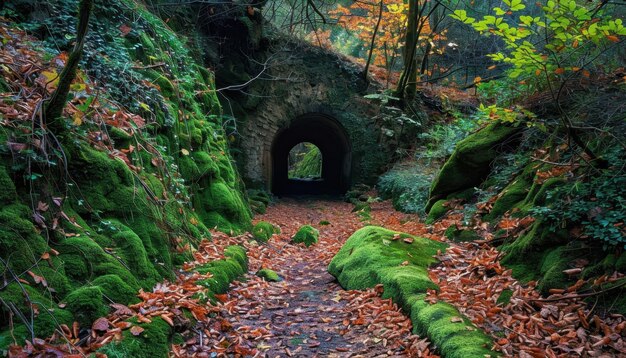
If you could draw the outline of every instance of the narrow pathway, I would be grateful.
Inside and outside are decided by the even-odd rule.
[[[380,299],[381,288],[364,291],[344,291],[326,271],[329,262],[351,234],[364,224],[352,210],[353,205],[338,201],[298,201],[284,200],[268,209],[267,213],[256,218],[280,226],[282,233],[273,237],[267,244],[260,245],[253,241],[227,237],[217,232],[212,243],[223,246],[239,242],[247,247],[250,260],[249,274],[240,282],[235,282],[232,289],[223,300],[219,315],[200,346],[198,338],[176,348],[198,356],[213,356],[216,352],[249,356],[286,357],[298,356],[303,357],[407,357],[430,356],[429,342],[411,333],[411,322],[391,301]],[[308,248],[290,243],[291,236],[304,224],[311,224],[320,230],[320,242]],[[253,274],[261,268],[268,268],[277,272],[283,280],[279,282],[266,282]]]

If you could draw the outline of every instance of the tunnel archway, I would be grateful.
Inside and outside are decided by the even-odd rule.
[[[271,152],[272,166],[271,188],[274,195],[303,195],[307,194],[314,195],[327,194],[334,195],[346,193],[350,183],[351,159],[351,144],[346,131],[333,117],[320,113],[310,113],[294,119],[289,125],[278,132],[274,139]],[[309,142],[319,148],[322,158],[322,171],[321,178],[317,180],[290,179],[288,172],[288,159],[290,150],[302,142]]]

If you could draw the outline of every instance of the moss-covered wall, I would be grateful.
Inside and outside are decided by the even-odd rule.
[[[139,2],[128,0],[96,2],[78,78],[82,85],[72,89],[72,100],[98,103],[99,109],[85,112],[80,122],[67,117],[65,129],[57,133],[31,132],[31,121],[15,119],[0,122],[0,267],[5,280],[0,285],[0,299],[16,306],[0,305],[0,348],[29,336],[29,320],[23,323],[19,316],[34,317],[34,332],[39,337],[49,336],[59,324],[71,324],[75,319],[85,327],[94,319],[107,313],[111,302],[127,304],[136,301],[135,293],[141,288],[150,289],[156,282],[173,277],[173,266],[190,257],[190,248],[202,239],[211,237],[208,228],[216,227],[227,232],[242,232],[250,227],[251,214],[243,195],[243,185],[231,159],[212,73],[204,68],[193,43],[178,35]],[[13,22],[2,25],[10,35],[6,43],[36,51],[30,60],[52,69],[59,65],[55,56],[71,49],[78,0],[39,2],[20,0],[8,5],[19,11]],[[32,140],[52,137],[59,144],[49,153],[40,152]],[[18,26],[38,35],[38,39],[21,37]],[[9,316],[16,327],[13,333],[8,331]],[[2,71],[2,76],[9,76],[11,71]]]

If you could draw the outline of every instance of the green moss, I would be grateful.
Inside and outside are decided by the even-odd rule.
[[[248,202],[251,209],[255,214],[265,214],[267,210],[267,206],[262,202],[256,200],[250,199],[249,198]]]
[[[511,298],[513,294],[513,291],[509,289],[504,289],[500,294],[497,300],[497,304],[506,305],[509,303]]]
[[[430,191],[429,200],[426,206],[426,213],[439,200],[445,198],[450,194],[479,186],[489,173],[491,163],[499,153],[498,147],[518,132],[518,128],[499,123],[492,123],[458,143],[453,153],[444,165],[433,182]]]
[[[32,212],[27,206],[20,204],[10,204],[0,208],[0,255],[9,265],[12,270],[19,273],[24,272],[31,269],[33,265],[37,262],[43,253],[49,250],[46,240],[41,235],[37,234],[38,231],[32,223],[30,219]]]
[[[17,197],[14,184],[8,173],[8,172],[4,165],[0,161],[0,205],[7,205],[15,202]]]
[[[431,341],[436,345],[442,356],[455,358],[474,357],[497,356],[497,354],[489,349],[493,344],[490,338],[481,331],[472,325],[466,318],[462,317],[454,307],[446,303],[440,302],[434,304],[430,304],[424,301],[425,295],[418,295],[413,297],[414,303],[410,312],[411,318],[414,323],[416,332],[420,334],[428,336]]]
[[[292,242],[297,243],[304,243],[306,247],[308,247],[318,242],[319,231],[313,227],[309,225],[305,225],[300,227],[296,233],[292,238]]]
[[[257,276],[262,278],[267,281],[273,282],[277,282],[282,281],[282,278],[274,271],[270,269],[264,268],[259,270],[256,274]]]
[[[373,226],[368,226],[357,231],[350,237],[330,263],[329,272],[338,279],[339,283],[346,289],[363,289],[375,286],[385,277],[389,286],[396,276],[400,278],[394,285],[399,286],[403,284],[405,277],[411,277],[420,283],[431,282],[423,287],[416,287],[415,293],[422,289],[435,287],[428,277],[426,268],[436,261],[432,256],[436,254],[438,250],[443,250],[447,245],[427,239],[412,236]],[[410,238],[414,240],[412,244],[408,244],[403,241],[402,237]],[[401,266],[405,261],[413,265]],[[409,271],[408,275],[402,274]]]
[[[218,294],[222,294],[228,291],[230,283],[247,272],[247,258],[244,247],[239,246],[230,246],[225,249],[224,255],[227,259],[213,261],[197,268],[196,271],[203,274],[211,273],[212,277],[208,279],[198,281],[198,284],[208,288],[213,293]]]
[[[481,239],[481,238],[474,230],[470,229],[459,229],[455,224],[447,228],[444,235],[450,240],[457,242],[466,242],[473,241]]]
[[[263,242],[267,242],[275,234],[280,233],[280,229],[272,224],[264,221],[259,222],[253,227],[252,232],[253,237],[258,241]]]
[[[52,301],[49,292],[45,295],[37,289],[27,285],[19,285],[16,283],[10,283],[0,291],[0,298],[5,302],[10,302],[23,316],[28,318],[28,324],[30,324],[31,313],[35,318],[34,323],[34,330],[37,337],[48,337],[62,324],[66,324],[70,325],[74,320],[72,314],[67,310],[61,309]],[[14,333],[18,344],[23,344],[25,339],[30,339],[30,335],[24,324],[23,324],[16,315],[14,319],[16,326]],[[0,350],[13,343],[13,339],[9,335],[0,337]],[[0,316],[8,315],[7,307],[0,304]],[[31,312],[32,308],[31,304],[34,304],[37,308],[36,312]],[[4,322],[0,328],[6,328]]]
[[[431,208],[425,221],[425,223],[429,225],[433,223],[437,220],[444,216],[449,210],[447,206],[446,205],[447,201],[446,199],[442,199],[442,200],[437,201]]]
[[[132,303],[136,303],[140,300],[136,297],[137,293],[137,290],[125,282],[118,276],[114,274],[109,274],[98,277],[92,281],[92,285],[100,287],[103,297],[110,302],[119,303],[127,305]]]
[[[106,355],[111,358],[123,358],[127,357],[140,358],[157,358],[161,357],[166,358],[170,349],[170,345],[174,334],[172,327],[160,317],[153,317],[151,323],[138,323],[135,318],[128,320],[132,323],[144,329],[142,333],[135,337],[129,330],[123,331],[123,340],[107,345],[98,350]]]
[[[107,306],[104,302],[102,291],[99,287],[82,287],[75,290],[67,296],[64,300],[67,304],[67,309],[73,313],[74,317],[82,327],[90,327],[92,322],[101,317],[106,316],[109,310]]]
[[[437,252],[446,248],[446,244],[392,231],[378,227],[370,226],[359,230],[351,236],[330,263],[329,271],[345,289],[364,289],[381,283],[384,288],[383,297],[392,299],[410,316],[414,326],[414,331],[429,338],[446,357],[482,357],[486,354],[494,354],[489,349],[492,345],[491,340],[481,331],[477,329],[452,306],[444,303],[430,304],[424,301],[426,290],[439,288],[429,279],[427,267],[436,261],[433,257]],[[413,239],[411,244],[404,242],[404,237]],[[461,322],[452,322],[461,318]]]
[[[161,277],[149,259],[144,243],[136,233],[128,227],[115,220],[110,220],[115,230],[111,236],[117,249],[117,253],[122,259],[126,266],[128,266],[133,275],[137,277],[143,287],[152,287]]]
[[[551,288],[564,288],[568,286],[573,282],[562,271],[568,269],[572,258],[568,254],[566,246],[560,246],[556,248],[547,251],[543,257],[540,270],[541,279],[539,281],[538,288],[543,294],[547,294]]]
[[[198,193],[194,204],[197,212],[207,227],[216,227],[225,232],[231,232],[238,233],[246,230],[250,225],[250,213],[248,208],[244,203],[240,193],[230,187],[225,182],[217,181],[212,183],[208,188]]]
[[[533,184],[533,180],[535,173],[534,167],[530,165],[525,168],[525,170],[503,189],[499,197],[494,204],[489,214],[485,216],[485,221],[491,221],[497,218],[513,208],[517,204],[523,201],[527,197],[529,190]]]

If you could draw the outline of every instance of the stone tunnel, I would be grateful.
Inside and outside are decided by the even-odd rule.
[[[362,68],[337,54],[302,43],[283,42],[279,47],[283,50],[276,52],[268,48],[263,56],[271,56],[274,62],[264,73],[266,80],[260,79],[249,82],[244,90],[220,91],[225,112],[236,119],[237,142],[233,143],[233,155],[247,188],[268,190],[277,195],[310,194],[343,194],[353,185],[362,183],[370,185],[375,184],[379,175],[389,165],[391,156],[395,150],[381,130],[381,123],[375,119],[381,108],[379,103],[364,98],[364,94],[378,91],[375,87],[369,88],[362,78]],[[288,153],[296,144],[310,142],[320,149],[322,156],[322,180],[290,180],[288,176]],[[241,57],[238,66],[224,66],[217,72],[218,86],[229,86],[228,82],[219,83],[220,78],[232,78],[233,73],[251,66],[251,60],[247,57]],[[251,71],[248,75],[252,77],[255,72]]]
[[[351,145],[348,134],[341,124],[331,116],[320,113],[308,113],[295,119],[287,126],[278,131],[272,143],[270,161],[267,166],[273,169],[268,179],[273,193],[277,195],[324,194],[342,194],[346,192],[351,182]],[[309,142],[317,146],[322,154],[322,172],[320,180],[289,179],[288,174],[288,156],[291,149],[298,144],[304,142]]]

